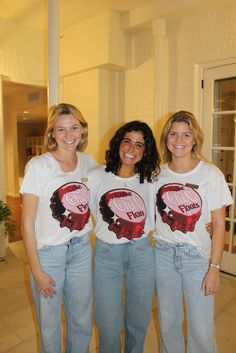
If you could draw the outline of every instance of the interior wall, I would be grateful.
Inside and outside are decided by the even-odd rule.
[[[81,29],[89,23],[97,24],[103,18],[109,18],[109,13],[99,15],[89,19],[89,22],[68,29],[65,33],[70,44],[75,42],[69,40],[68,36],[75,39],[77,34],[78,41],[76,45],[81,53],[78,58],[73,55],[73,65],[64,58],[71,56],[71,51],[62,46],[62,56],[66,70],[61,71],[67,74],[63,77],[64,87],[63,93],[66,100],[80,106],[90,123],[89,150],[99,161],[103,161],[103,156],[109,140],[116,127],[122,122],[137,119],[146,121],[154,130],[155,134],[158,140],[162,125],[169,113],[182,109],[194,111],[194,66],[198,64],[236,56],[236,4],[233,0],[217,1],[213,7],[208,6],[202,11],[194,9],[188,13],[179,11],[177,15],[163,17],[166,24],[165,47],[162,59],[162,69],[165,73],[165,80],[162,86],[162,118],[158,120],[155,112],[157,79],[156,74],[156,44],[152,28],[155,18],[155,14],[143,11],[144,15],[139,11],[139,20],[133,28],[126,27],[123,33],[125,40],[125,48],[120,42],[121,35],[119,27],[116,23],[116,31],[105,20],[100,32],[98,26],[90,27],[89,36],[80,41]],[[108,65],[120,50],[125,56],[123,72],[119,73],[114,67]],[[100,43],[99,55],[95,55],[97,43]],[[148,26],[142,26],[149,16],[150,22]],[[116,20],[122,23],[120,14],[116,14]],[[123,83],[117,86],[114,82],[120,82],[120,77]],[[99,69],[90,69],[94,65],[98,65]],[[112,42],[103,39],[106,38],[113,38]],[[116,72],[117,77],[113,76],[112,70]],[[107,52],[109,54],[107,64],[106,59]],[[94,35],[95,40],[90,36]],[[110,34],[105,32],[110,30]],[[114,108],[114,98],[116,103]],[[117,35],[117,44],[115,40]]]
[[[60,48],[60,71],[62,87],[60,100],[74,104],[80,109],[89,125],[89,139],[86,151],[92,154],[98,162],[104,162],[104,153],[108,146],[108,142],[114,130],[114,126],[120,121],[124,121],[124,74],[123,72],[125,64],[125,35],[121,29],[120,24],[120,12],[109,10],[65,30],[61,33]],[[79,55],[70,55],[76,50]]]
[[[227,1],[214,5],[208,10],[196,15],[193,13],[187,18],[181,21],[168,21],[167,32],[169,44],[169,58],[170,62],[169,69],[169,111],[173,112],[182,109],[193,111],[194,107],[193,96],[194,98],[194,64],[200,64],[229,58],[236,57],[236,1]]]
[[[63,86],[63,90],[62,94],[61,101],[75,105],[81,112],[88,123],[89,144],[86,151],[94,156],[94,158],[98,159],[99,133],[99,119],[98,121],[99,113],[99,70],[95,69],[90,71],[72,75],[67,77],[64,77],[62,82]]]
[[[10,77],[13,81],[30,82],[34,81],[34,83],[45,83],[46,77],[46,64],[45,37],[46,35],[43,29],[43,22],[41,28],[35,28],[31,26],[25,25],[21,19],[13,21],[8,20],[1,17],[0,20],[0,73],[6,77]]]
[[[90,153],[100,163],[104,162],[104,153],[108,146],[108,142],[114,131],[114,126],[124,119],[123,109],[124,105],[123,99],[124,85],[123,72],[118,72],[101,69],[96,69],[76,74],[63,78],[63,96],[61,99],[66,102],[73,104],[81,111],[88,124],[89,132],[88,145],[86,152]]]
[[[65,76],[107,65],[121,67],[125,67],[125,36],[120,27],[120,15],[117,11],[107,10],[76,25],[61,31],[60,36],[60,75]]]
[[[127,36],[126,53],[128,66],[125,72],[125,94],[124,92],[125,100],[125,121],[129,121],[137,119],[146,121],[152,128],[154,125],[154,102],[155,86],[154,63],[154,51],[152,30],[144,29]]]
[[[165,70],[166,83],[164,82],[162,95],[163,99],[163,114],[160,120],[156,121],[154,104],[155,100],[155,65],[154,40],[152,30],[140,28],[127,36],[127,43],[126,52],[128,65],[125,74],[125,120],[138,119],[144,119],[153,129],[158,141],[163,123],[170,113],[180,110],[186,110],[193,111],[196,106],[194,99],[194,92],[195,82],[194,69],[196,64],[201,64],[229,58],[236,57],[236,2],[231,0],[219,1],[212,6],[206,6],[205,10],[196,12],[193,8],[192,13],[179,12],[176,16],[167,16],[166,21],[166,48],[163,59],[163,70]]]

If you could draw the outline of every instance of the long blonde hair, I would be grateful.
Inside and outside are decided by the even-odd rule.
[[[163,162],[166,163],[171,161],[172,159],[172,155],[170,151],[168,150],[167,145],[167,139],[169,131],[171,127],[174,122],[184,122],[188,124],[189,128],[190,131],[194,139],[195,143],[192,149],[192,154],[196,159],[203,160],[204,158],[202,155],[201,151],[204,140],[204,137],[203,132],[199,125],[195,116],[191,113],[187,111],[179,111],[170,116],[170,117],[165,124],[162,131],[160,139],[160,143],[163,155]]]
[[[45,144],[47,148],[47,150],[51,152],[56,150],[58,146],[56,141],[54,137],[53,130],[58,119],[61,115],[66,114],[71,114],[78,120],[81,125],[83,129],[82,137],[77,147],[77,151],[82,151],[86,148],[88,139],[88,125],[81,112],[74,106],[70,104],[66,103],[60,103],[60,104],[52,106],[49,110],[49,116],[48,125],[45,134]]]

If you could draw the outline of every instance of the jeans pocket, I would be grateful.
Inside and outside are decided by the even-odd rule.
[[[109,253],[111,251],[111,247],[110,244],[108,244],[98,239],[96,239],[95,247],[94,251],[96,255],[96,253],[104,254]]]
[[[142,251],[147,249],[152,248],[152,247],[150,243],[149,238],[143,238],[145,239],[137,240],[133,243],[135,244],[135,249],[138,250]]]
[[[185,249],[185,255],[190,258],[202,258],[202,256],[199,251],[196,247],[191,245],[187,245]]]
[[[82,246],[86,246],[90,245],[91,242],[89,234],[87,234],[83,236],[82,243],[81,242]]]
[[[162,250],[164,251],[169,249],[170,247],[169,243],[159,239],[155,241],[154,247],[158,250]]]
[[[54,251],[52,250],[56,247],[52,245],[44,245],[38,249],[38,254],[48,253],[52,251]]]

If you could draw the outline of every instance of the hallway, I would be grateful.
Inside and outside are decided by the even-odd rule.
[[[38,340],[37,329],[35,323],[35,315],[31,295],[29,283],[29,268],[22,241],[18,241],[10,244],[7,250],[7,261],[4,263],[0,263],[0,294],[1,298],[0,303],[0,353],[38,353]],[[218,346],[218,353],[235,353],[236,341],[235,329],[236,325],[236,278],[223,274],[221,276],[221,288],[216,297],[216,334]],[[154,303],[153,308],[153,312],[149,327],[144,353],[158,353],[158,322],[156,316],[156,304]],[[90,353],[98,353],[98,341],[95,327],[93,325],[93,336],[90,345]]]

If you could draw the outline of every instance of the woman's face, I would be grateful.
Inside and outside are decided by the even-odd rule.
[[[78,145],[81,140],[83,129],[79,121],[71,114],[61,114],[57,120],[53,130],[53,135],[56,141],[58,146],[57,149],[60,150],[71,151],[75,151]]]
[[[195,144],[195,142],[192,134],[187,123],[183,122],[174,122],[171,126],[167,136],[167,147],[170,152],[171,152],[172,156],[178,157],[182,157],[189,156],[192,154],[192,149]]]
[[[143,156],[145,149],[145,143],[143,135],[143,133],[138,131],[132,131],[126,133],[120,144],[119,153],[122,165],[129,166],[133,168],[134,168],[135,164],[139,162],[143,157]]]

